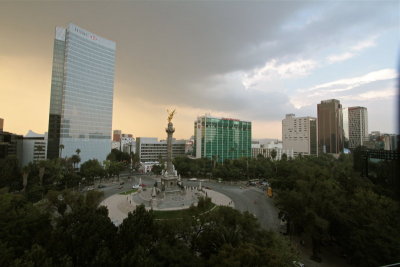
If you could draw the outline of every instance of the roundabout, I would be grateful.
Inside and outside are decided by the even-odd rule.
[[[124,219],[128,216],[128,213],[134,211],[138,205],[144,205],[147,210],[166,211],[189,209],[192,204],[195,206],[197,205],[198,197],[209,197],[214,204],[220,206],[229,206],[234,208],[234,204],[231,198],[219,192],[209,189],[192,186],[186,188],[188,192],[187,197],[170,195],[171,196],[166,195],[162,205],[151,205],[152,199],[150,198],[145,198],[152,195],[148,194],[153,190],[148,190],[140,192],[139,191],[126,195],[118,193],[112,195],[103,200],[100,205],[107,207],[111,221],[116,225],[121,224]],[[196,196],[196,200],[192,198]],[[193,199],[188,199],[188,197]]]

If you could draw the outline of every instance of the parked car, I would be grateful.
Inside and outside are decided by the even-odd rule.
[[[98,188],[105,188],[107,186],[100,184],[99,183]]]
[[[197,178],[190,178],[189,181],[197,181]]]
[[[124,184],[123,180],[121,183],[120,181],[120,185],[124,185]]]
[[[139,189],[140,185],[138,184],[134,185],[131,187],[134,189]]]

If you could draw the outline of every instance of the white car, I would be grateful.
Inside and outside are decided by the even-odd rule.
[[[189,181],[197,181],[197,178],[190,178]]]
[[[134,189],[139,189],[140,185],[138,184],[134,185],[131,187]]]

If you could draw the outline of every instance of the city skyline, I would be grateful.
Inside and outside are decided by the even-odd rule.
[[[311,2],[207,3],[115,3],[0,3],[0,28],[3,34],[3,52],[0,57],[1,101],[1,117],[5,119],[4,130],[21,134],[31,130],[42,133],[47,131],[51,81],[52,50],[54,29],[57,25],[77,24],[83,28],[117,42],[113,122],[112,129],[120,129],[138,136],[152,136],[165,139],[164,128],[159,126],[165,123],[165,110],[171,106],[176,107],[178,113],[174,121],[177,139],[193,136],[193,119],[206,113],[221,117],[233,117],[253,122],[253,138],[281,138],[281,121],[287,113],[294,113],[298,116],[317,116],[317,104],[322,100],[334,98],[340,100],[343,107],[364,106],[369,110],[369,130],[396,133],[396,87],[398,48],[399,3],[388,1],[354,3],[330,2],[319,3]],[[26,40],[31,40],[27,49]]]

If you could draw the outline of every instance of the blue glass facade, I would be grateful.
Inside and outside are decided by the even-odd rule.
[[[70,24],[67,29],[57,28],[54,49],[51,102],[50,106],[48,158],[60,157],[67,157],[72,156],[79,147],[82,162],[94,158],[103,161],[111,149],[112,116],[113,104],[113,92],[115,61],[115,43],[98,36],[74,25]],[[60,144],[64,147],[60,151]]]

